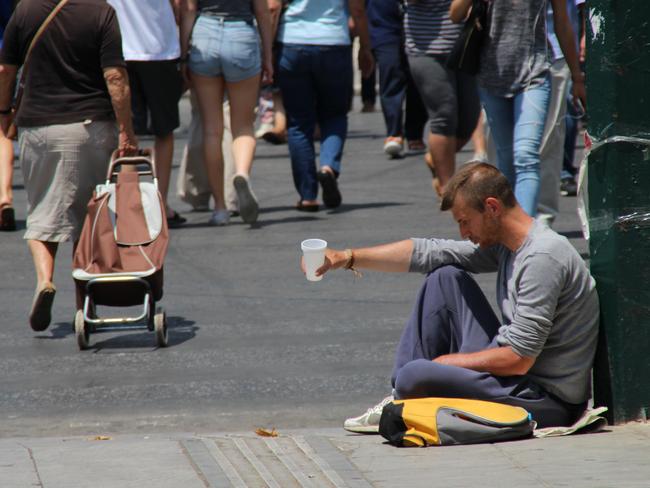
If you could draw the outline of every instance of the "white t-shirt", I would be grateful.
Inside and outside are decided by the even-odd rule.
[[[122,35],[123,53],[126,61],[146,61],[175,59],[180,57],[179,35],[172,8],[169,0],[108,0],[108,2],[116,11]]]

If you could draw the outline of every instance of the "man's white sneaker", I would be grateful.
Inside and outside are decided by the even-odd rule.
[[[358,433],[378,433],[379,429],[379,422],[384,406],[393,401],[394,397],[391,395],[385,398],[378,404],[370,408],[363,414],[357,417],[347,419],[344,423],[344,429],[351,432]]]

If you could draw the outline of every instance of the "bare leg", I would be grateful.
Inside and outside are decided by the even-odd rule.
[[[159,188],[164,203],[167,209],[167,216],[171,217],[173,213],[167,206],[167,200],[173,156],[174,144],[174,136],[173,132],[163,136],[156,136],[154,144],[155,159]]]
[[[235,165],[235,175],[232,181],[236,191],[240,215],[245,222],[251,224],[257,220],[259,209],[259,205],[250,185],[249,178],[256,148],[253,125],[254,121],[254,110],[259,89],[260,76],[258,75],[239,82],[226,84],[230,103],[230,125],[232,133],[232,153]]]
[[[215,210],[225,210],[226,206],[224,198],[224,167],[222,149],[222,141],[224,128],[223,115],[223,103],[225,83],[222,77],[205,77],[192,73],[192,81],[198,101],[203,127],[203,153],[207,176],[215,204]]]
[[[11,140],[5,137],[0,135],[0,207],[12,205],[13,199],[12,187],[13,167],[14,154],[13,149],[13,144]]]
[[[255,118],[254,110],[257,103],[260,79],[258,75],[247,79],[233,83],[226,83],[231,108],[230,113],[231,128],[233,139],[232,150],[237,174],[248,176],[250,174],[256,147],[256,143],[253,126]]]
[[[455,156],[457,149],[457,142],[455,137],[429,133],[428,137],[429,153],[435,169],[435,173],[441,188],[435,190],[440,193],[444,191],[444,187],[449,180],[453,176],[455,169]]]
[[[471,137],[473,145],[474,151],[473,159],[482,161],[487,159],[487,146],[485,134],[485,119],[482,110],[479,115],[477,125]]]
[[[37,288],[41,288],[45,283],[52,283],[54,271],[55,259],[58,247],[58,242],[49,242],[34,240],[28,240],[28,245],[32,255],[37,279]]]

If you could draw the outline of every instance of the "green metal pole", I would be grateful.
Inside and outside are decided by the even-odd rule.
[[[601,308],[601,330],[599,347],[594,368],[594,386],[595,404],[609,406],[610,422],[619,423],[635,420],[646,420],[650,411],[650,259],[650,5],[647,0],[587,0],[587,81],[589,121],[588,131],[594,145],[588,159],[588,198],[590,241],[590,267],[597,284]]]

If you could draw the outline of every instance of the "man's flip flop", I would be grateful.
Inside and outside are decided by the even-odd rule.
[[[46,283],[35,294],[29,318],[30,325],[33,330],[38,332],[46,330],[50,323],[51,319],[51,310],[56,291],[55,286],[51,283]]]
[[[317,204],[303,204],[302,201],[298,201],[295,208],[299,211],[304,212],[308,212],[312,213],[320,211],[319,210],[319,205]]]
[[[335,208],[341,205],[342,198],[337,183],[336,177],[333,173],[326,171],[320,171],[317,176],[322,188],[322,199],[326,207],[331,208]]]

